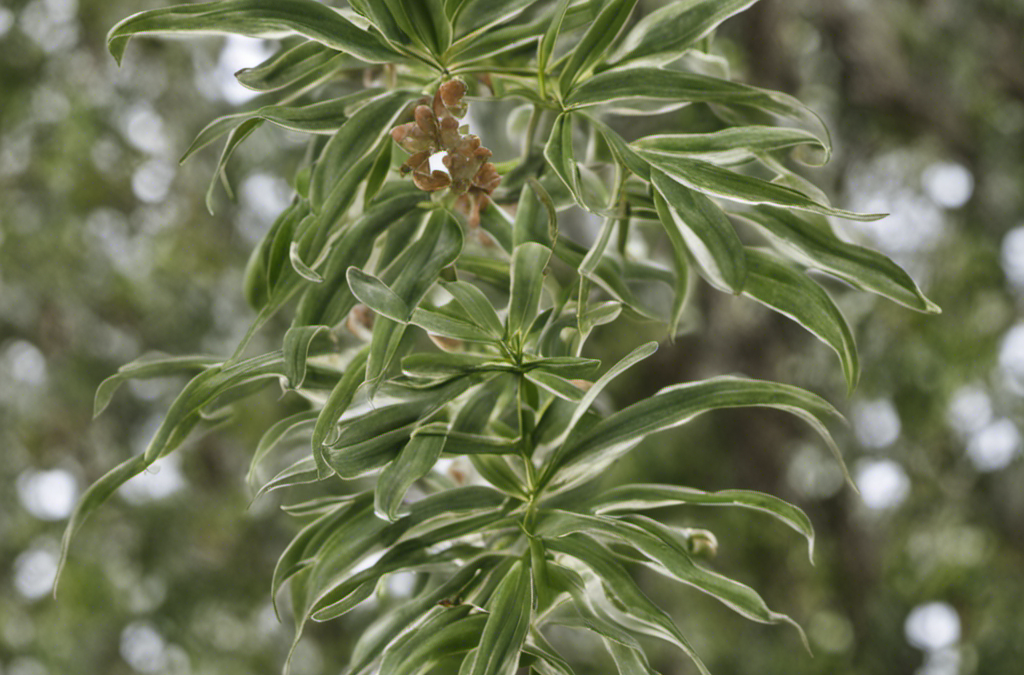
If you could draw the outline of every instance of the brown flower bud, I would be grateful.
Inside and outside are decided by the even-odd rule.
[[[436,138],[437,134],[437,121],[433,113],[429,107],[425,105],[421,105],[416,108],[414,112],[415,124],[430,138]]]
[[[490,195],[500,185],[502,178],[498,173],[494,164],[487,162],[482,165],[472,181],[474,186]]]
[[[346,321],[346,326],[352,334],[363,340],[369,340],[372,336],[372,329],[374,322],[374,313],[365,304],[357,304],[350,312]]]
[[[453,79],[444,83],[439,87],[438,96],[448,114],[456,118],[461,118],[467,113],[467,106],[462,100],[467,90],[466,83],[459,79]]]
[[[401,147],[408,152],[415,153],[429,150],[432,147],[433,139],[422,131],[415,121],[395,127],[391,132],[392,139]]]
[[[441,120],[439,136],[440,144],[443,148],[450,151],[457,146],[461,138],[459,131],[459,125],[457,119],[448,117]]]
[[[413,180],[415,185],[420,189],[426,191],[435,191],[443,189],[449,186],[451,182],[450,176],[444,172],[439,170],[435,170],[429,174],[417,171],[413,173]]]

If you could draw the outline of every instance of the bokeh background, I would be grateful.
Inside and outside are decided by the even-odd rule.
[[[862,494],[850,491],[818,442],[783,416],[761,411],[715,413],[647,442],[616,468],[614,480],[655,480],[712,489],[739,487],[773,492],[804,507],[819,532],[814,567],[799,537],[764,517],[725,510],[665,510],[666,520],[714,529],[721,543],[715,567],[750,584],[806,627],[816,656],[810,659],[789,629],[751,624],[699,594],[642,575],[643,586],[667,606],[718,675],[957,675],[1019,674],[1024,658],[1024,464],[1021,460],[1024,369],[1024,3],[1018,0],[765,0],[724,26],[715,47],[744,81],[792,92],[825,116],[838,148],[831,165],[807,173],[842,207],[893,214],[876,224],[841,225],[848,237],[873,244],[904,265],[945,312],[935,318],[832,285],[858,337],[864,368],[860,389],[847,399],[833,355],[797,327],[751,303],[701,289],[688,333],[617,384],[610,396],[622,406],[675,381],[735,371],[801,385],[834,400],[852,421],[838,436]],[[279,510],[276,496],[249,504],[252,493],[244,478],[255,442],[267,424],[293,411],[290,399],[255,398],[232,424],[204,435],[129,484],[81,531],[57,602],[49,595],[63,523],[84,487],[146,443],[182,380],[129,383],[101,418],[91,420],[93,389],[121,364],[149,351],[228,353],[252,319],[239,290],[247,252],[289,198],[288,180],[303,146],[299,137],[264,127],[238,152],[229,172],[239,189],[236,204],[219,197],[216,216],[207,213],[202,200],[217,154],[207,150],[180,168],[176,159],[212,117],[256,104],[231,74],[268,56],[274,44],[241,38],[134,42],[120,70],[104,49],[107,28],[131,12],[163,4],[154,0],[3,0],[0,4],[0,672],[4,675],[278,673],[292,630],[275,619],[268,597],[271,569],[298,524]],[[340,673],[352,626],[364,624],[372,609],[311,630],[295,658],[295,675]],[[637,326],[598,333],[593,352],[614,357],[636,344]],[[653,664],[667,675],[696,672],[678,657],[652,643]],[[581,649],[580,673],[597,672]],[[643,12],[662,3],[642,0]]]

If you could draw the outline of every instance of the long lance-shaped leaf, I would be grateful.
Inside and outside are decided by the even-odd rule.
[[[239,83],[250,89],[261,92],[276,91],[301,80],[315,79],[320,75],[340,67],[346,62],[353,60],[349,56],[315,41],[305,41],[293,47],[281,50],[257,66],[242,69],[236,72],[235,76]]]
[[[775,246],[799,262],[834,275],[858,288],[879,294],[914,310],[931,313],[940,313],[940,308],[926,297],[908,274],[891,260],[876,251],[842,241],[829,230],[810,222],[786,210],[768,207],[758,207],[736,215],[753,223],[766,234]]]
[[[316,285],[307,285],[298,303],[294,323],[298,325],[335,325],[344,320],[356,302],[346,282],[346,270],[353,265],[364,265],[368,259],[378,236],[390,226],[403,223],[406,219],[422,217],[415,205],[423,199],[423,193],[416,190],[382,201],[371,207],[346,228],[343,235],[332,248],[322,271],[325,283]]]
[[[417,630],[409,632],[393,644],[385,654],[379,671],[391,675],[417,675],[428,672],[445,659],[467,653],[476,647],[487,619],[485,615],[479,614],[469,615],[470,607],[456,607],[434,617],[434,621],[429,621]]]
[[[466,591],[470,587],[507,556],[500,554],[485,554],[470,561],[444,583],[432,590],[427,591],[382,616],[362,632],[353,649],[346,675],[358,675],[368,668],[401,633],[418,621],[431,610],[438,610],[440,602],[463,596]]]
[[[647,62],[667,63],[676,60],[693,44],[707,35],[725,20],[753,5],[758,0],[691,0],[687,2],[674,2],[645,16],[629,32],[607,61],[614,63],[622,63],[639,60]]]
[[[490,0],[468,0],[463,6],[457,17],[457,26],[461,41],[472,42],[472,36],[484,34],[487,28],[512,20],[536,2],[538,0],[509,0],[505,2],[497,3]]]
[[[534,601],[534,592],[531,574],[522,561],[518,561],[498,587],[488,606],[490,613],[483,628],[476,657],[468,671],[468,675],[513,675],[518,668],[519,656],[530,627]]]
[[[652,183],[656,189],[655,202],[659,217],[674,247],[678,249],[681,243],[693,258],[702,274],[712,285],[727,292],[738,293],[743,290],[747,276],[747,265],[744,247],[735,230],[725,214],[711,199],[678,183],[656,169],[651,170]]]
[[[348,118],[366,100],[382,93],[382,89],[368,88],[333,99],[301,106],[285,105],[270,105],[257,109],[252,115],[280,127],[294,131],[313,134],[332,134],[338,131]]]
[[[325,445],[329,440],[330,433],[336,426],[342,415],[351,403],[354,396],[365,377],[365,364],[369,349],[367,346],[361,350],[349,361],[341,378],[329,395],[316,420],[311,439],[313,455],[322,476],[330,471],[325,456]]]
[[[706,667],[686,638],[681,633],[669,615],[646,596],[627,571],[603,545],[586,535],[572,534],[567,536],[548,539],[547,544],[549,549],[574,557],[592,570],[601,580],[606,592],[614,595],[621,605],[629,609],[628,617],[642,628],[644,632],[673,644],[686,654],[695,664],[703,675],[710,675]]]
[[[547,666],[546,670],[542,667],[534,666],[534,670],[541,675],[576,675],[568,662],[555,652],[553,648],[536,628],[531,628],[530,632],[524,645],[523,652],[538,658]]]
[[[731,128],[709,133],[663,134],[642,137],[631,144],[636,150],[669,154],[680,154],[691,158],[726,166],[743,164],[754,160],[764,153],[794,148],[810,147],[822,157],[816,161],[801,157],[811,164],[819,165],[827,161],[827,149],[818,137],[806,131],[794,128],[752,125]]]
[[[300,429],[311,428],[318,415],[317,411],[304,411],[285,418],[271,426],[261,437],[253,456],[245,481],[251,485],[255,477],[257,468],[263,459],[287,436]]]
[[[379,314],[395,321],[404,323],[408,321],[410,316],[410,309],[403,299],[396,294],[380,279],[355,267],[350,267],[346,275],[349,286],[357,299]]]
[[[453,263],[458,257],[463,245],[463,232],[450,213],[438,209],[428,219],[423,235],[403,252],[382,274],[382,279],[408,307],[415,308],[435,282],[442,269]],[[406,325],[381,316],[374,327],[367,364],[367,379],[372,397],[382,382],[387,370],[394,358],[405,331]]]
[[[411,439],[404,447],[395,460],[383,470],[377,480],[374,505],[375,511],[378,516],[393,522],[397,519],[399,510],[406,493],[413,483],[427,474],[441,456],[446,440],[444,435],[418,434],[414,433]],[[447,425],[441,424],[442,429],[446,429]]]
[[[565,427],[554,442],[557,447],[565,443],[568,439],[573,438],[573,433],[577,428],[580,421],[610,382],[637,363],[649,357],[657,351],[659,345],[655,342],[649,342],[633,350],[614,365],[589,388],[574,410]]]
[[[504,331],[504,327],[498,315],[484,293],[470,283],[461,281],[449,282],[441,281],[440,284],[442,288],[453,296],[455,300],[465,311],[477,326],[483,329],[495,339],[500,339]]]
[[[74,536],[88,518],[94,512],[113,495],[113,493],[133,477],[143,472],[150,464],[143,455],[137,455],[118,465],[90,486],[83,494],[71,515],[65,528],[62,539],[60,556],[54,580],[53,591],[55,597],[61,575],[66,564],[71,543]]]
[[[225,174],[226,167],[235,150],[255,131],[264,123],[262,119],[256,118],[244,120],[230,132],[223,148],[205,197],[205,203],[210,214],[214,214],[213,199],[218,181],[223,185],[229,197],[233,198],[234,194]]]
[[[832,348],[840,358],[849,391],[855,389],[859,375],[859,363],[857,350],[853,335],[843,315],[827,293],[804,273],[786,264],[772,255],[750,248],[747,253],[749,273],[743,294],[795,320]]]
[[[524,334],[538,314],[543,286],[544,270],[551,256],[551,249],[533,242],[526,242],[516,247],[512,257],[510,298],[508,312],[507,335]]]
[[[552,128],[550,136],[543,152],[549,164],[580,206],[587,208],[583,201],[579,179],[579,172],[575,159],[573,147],[573,116],[570,112],[558,116]]]
[[[628,647],[606,637],[602,636],[602,641],[613,660],[620,675],[657,675],[648,662],[646,656],[642,650]]]
[[[546,74],[550,58],[554,50],[555,44],[560,33],[565,15],[571,0],[559,0],[550,23],[538,45],[537,62],[538,79],[541,96],[546,96]]]
[[[301,388],[306,379],[308,355],[313,342],[319,335],[328,335],[330,329],[326,326],[320,325],[318,326],[292,326],[285,334],[283,341],[284,365],[284,374],[288,382],[288,386],[293,389]]]
[[[818,131],[817,135],[825,148],[832,148],[827,129],[816,114],[795,98],[781,93],[714,77],[680,71],[646,67],[625,67],[602,72],[580,83],[564,101],[568,110],[632,99],[646,99],[690,103],[705,103],[751,107],[785,118],[796,120]]]
[[[592,516],[561,511],[545,510],[538,513],[537,532],[546,537],[559,537],[576,533],[583,533],[607,539],[634,548],[657,565],[655,569],[710,595],[746,618],[763,623],[790,623],[803,635],[798,624],[784,614],[772,611],[756,591],[745,585],[694,564],[686,550],[664,527],[654,521],[644,521],[650,528],[604,516]]]
[[[393,61],[398,55],[373,33],[359,28],[332,9],[313,0],[220,0],[212,2],[176,6],[145,11],[124,19],[112,28],[107,37],[109,51],[119,63],[130,39],[137,35],[152,34],[211,33],[231,33],[254,37],[266,37],[289,33],[297,33],[332,48],[352,55],[369,62],[382,63]]]
[[[230,389],[242,386],[258,380],[268,380],[284,374],[283,357],[281,351],[245,360],[231,366],[211,368],[200,373],[189,382],[171,405],[164,419],[145,451],[146,461],[150,463],[176,449],[201,420],[201,409]]]
[[[408,322],[422,328],[432,334],[470,342],[496,343],[500,341],[501,333],[496,338],[491,331],[480,328],[477,324],[466,321],[461,317],[453,316],[451,313],[428,309],[421,306],[414,309]]]
[[[695,416],[711,410],[738,407],[768,407],[782,410],[800,417],[819,433],[828,445],[852,485],[840,452],[825,425],[828,420],[842,417],[827,401],[803,389],[779,383],[728,376],[722,376],[701,381],[671,386],[644,400],[622,409],[596,424],[571,444],[562,445],[540,482],[546,486],[554,477],[563,488],[594,476],[596,467],[605,466],[634,447],[648,435],[686,423]]]
[[[320,622],[327,621],[346,614],[371,596],[382,577],[393,572],[419,572],[438,571],[447,572],[456,568],[460,560],[473,557],[483,551],[478,547],[466,544],[457,544],[438,552],[431,551],[428,541],[414,539],[403,542],[391,548],[372,566],[350,576],[322,595],[311,609],[311,619]]]
[[[693,488],[669,485],[647,484],[630,484],[616,487],[602,494],[591,507],[595,514],[631,513],[640,510],[685,504],[689,505],[732,506],[760,511],[769,514],[804,536],[807,541],[809,555],[813,563],[814,540],[815,536],[812,523],[805,513],[798,507],[771,495],[750,490],[723,490],[709,493]]]
[[[611,0],[604,8],[572,51],[568,60],[563,67],[559,79],[559,90],[564,93],[569,92],[573,84],[604,57],[607,49],[622,29],[638,0]]]
[[[175,376],[193,371],[206,369],[223,363],[223,358],[197,355],[176,356],[148,355],[121,366],[116,373],[103,380],[97,389],[94,401],[94,417],[98,416],[105,410],[118,388],[126,381],[133,379],[146,379]]]
[[[749,204],[768,204],[785,208],[795,209],[857,221],[871,221],[883,218],[886,214],[861,214],[834,208],[818,202],[795,189],[736,172],[710,163],[674,155],[644,152],[643,156],[653,165],[690,189],[710,195]]]
[[[337,190],[340,177],[360,159],[370,153],[387,132],[392,122],[403,110],[412,94],[406,91],[393,91],[371,100],[354,112],[329,141],[321,152],[313,171],[310,184],[310,202],[315,212],[333,217],[335,209],[331,199],[332,191]]]

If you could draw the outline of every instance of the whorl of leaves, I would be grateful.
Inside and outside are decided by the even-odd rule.
[[[273,596],[288,587],[298,640],[305,622],[336,619],[375,594],[389,575],[412,571],[418,578],[412,598],[383,612],[356,643],[346,672],[496,674],[573,672],[544,634],[551,624],[592,632],[622,674],[653,672],[636,635],[661,637],[707,670],[668,615],[640,591],[627,570],[635,562],[703,591],[754,622],[797,624],[769,608],[757,592],[696,562],[718,546],[710,532],[670,528],[639,512],[670,505],[726,505],[765,512],[813,542],[811,522],[799,508],[764,493],[659,485],[622,485],[598,495],[581,488],[649,435],[684,423],[705,411],[742,406],[773,407],[807,421],[843,463],[827,428],[839,416],[826,400],[793,386],[730,376],[680,384],[603,417],[592,407],[610,381],[657,349],[650,342],[610,366],[584,356],[591,329],[624,316],[661,323],[670,338],[681,321],[694,274],[716,289],[749,297],[801,324],[836,352],[850,389],[859,375],[856,345],[843,315],[806,269],[814,268],[921,312],[938,311],[903,271],[882,255],[838,239],[825,217],[877,219],[833,208],[785,166],[786,160],[827,161],[831,140],[814,113],[790,96],[707,74],[707,39],[721,22],[752,5],[754,0],[685,0],[637,21],[632,0],[354,0],[342,11],[312,0],[222,0],[146,11],[124,20],[110,31],[109,48],[120,61],[132,36],[151,34],[221,33],[288,38],[275,56],[237,74],[243,85],[264,93],[265,106],[212,121],[185,155],[225,138],[215,184],[237,146],[265,122],[312,135],[308,163],[296,176],[292,201],[250,256],[243,289],[257,316],[234,355],[156,357],[127,364],[100,386],[95,407],[99,415],[124,380],[193,373],[145,452],[112,469],[85,493],[67,528],[63,551],[82,522],[124,483],[181,445],[194,429],[258,390],[277,384],[309,401],[309,409],[272,424],[254,452],[254,470],[286,436],[308,438],[307,450],[258,491],[317,483],[324,496],[286,508],[308,522],[282,554],[272,581]],[[468,100],[523,100],[533,108],[519,157],[494,157],[459,122]],[[626,141],[622,119],[687,107],[703,105],[720,121],[715,131],[679,129]],[[247,357],[247,342],[274,314],[292,317],[279,351]],[[574,207],[605,219],[589,249],[570,239],[558,223]],[[624,245],[633,231],[665,241],[671,266],[633,258]],[[664,284],[674,299],[662,308],[634,289]],[[448,172],[431,172],[426,157],[443,149]],[[370,489],[358,492],[343,482],[371,475]],[[438,469],[442,458],[459,458],[450,470]],[[768,248],[747,245],[759,233]]]

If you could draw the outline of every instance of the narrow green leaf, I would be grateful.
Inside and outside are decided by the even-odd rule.
[[[324,335],[329,335],[329,327],[321,325],[319,326],[293,326],[285,334],[283,341],[284,365],[284,374],[288,381],[288,386],[293,389],[301,388],[306,378],[307,364],[310,347],[317,336]]]
[[[652,183],[656,189],[655,203],[660,219],[675,249],[682,243],[692,256],[703,276],[715,287],[728,292],[737,293],[743,290],[747,275],[747,263],[743,245],[724,212],[709,198],[680,184],[656,169],[651,170]]]
[[[315,213],[322,213],[331,220],[338,215],[338,204],[347,201],[333,194],[339,190],[344,189],[339,181],[357,162],[368,155],[390,130],[392,123],[405,108],[412,94],[406,91],[389,92],[367,102],[350,116],[323,148],[312,173],[310,187],[310,202]],[[356,177],[359,183],[366,179],[365,171]]]
[[[840,358],[848,388],[851,393],[856,386],[859,375],[859,363],[857,350],[853,335],[843,315],[827,293],[804,273],[791,267],[772,255],[750,248],[747,254],[749,273],[743,293],[778,312],[795,320],[832,348]]]
[[[570,92],[573,84],[591,68],[603,59],[608,48],[622,29],[638,0],[611,0],[602,10],[570,54],[568,61],[562,68],[559,79],[559,90],[564,93]]]
[[[136,455],[118,465],[90,486],[83,494],[76,505],[66,525],[62,539],[60,556],[54,580],[53,591],[55,597],[61,575],[66,563],[72,539],[87,519],[115,492],[130,479],[144,471],[151,463],[142,455]]]
[[[304,411],[287,417],[272,425],[261,437],[258,443],[245,480],[251,485],[255,477],[256,471],[260,463],[281,441],[286,436],[300,429],[311,428],[317,417],[317,411]]]
[[[575,159],[573,147],[573,126],[571,113],[564,113],[557,117],[547,144],[544,149],[544,156],[552,168],[580,206],[587,208],[582,199],[577,166]]]
[[[585,515],[553,510],[539,512],[537,531],[543,536],[557,537],[580,532],[602,537],[634,548],[652,561],[659,564],[655,569],[710,595],[746,618],[763,623],[787,622],[800,629],[788,616],[770,610],[757,592],[743,584],[696,565],[688,553],[671,534],[667,528],[649,519],[644,519],[645,527],[609,517]]]
[[[559,436],[556,445],[564,443],[571,437],[579,422],[609,383],[632,366],[654,354],[658,348],[658,344],[654,342],[649,342],[633,350],[614,365],[589,388],[574,411],[563,431]]]
[[[662,64],[676,60],[689,48],[716,28],[721,22],[753,5],[757,0],[689,0],[685,2],[674,2],[652,12],[639,21],[625,37],[607,61],[614,63],[622,63],[639,60]]]
[[[648,67],[624,67],[605,71],[581,82],[565,100],[566,107],[573,109],[634,99],[645,99],[678,103],[706,103],[750,107],[781,117],[796,120],[818,131],[817,135],[824,146],[830,150],[831,144],[827,129],[817,115],[798,100],[785,94],[719,78],[682,71]]]
[[[225,172],[228,163],[235,150],[257,129],[263,124],[263,119],[245,119],[229,133],[228,138],[222,151],[216,168],[206,193],[205,203],[210,214],[214,214],[213,197],[218,181],[222,183],[229,196],[233,199],[233,192],[227,180]]]
[[[301,80],[313,80],[351,60],[349,56],[315,41],[305,41],[293,47],[282,50],[255,67],[244,68],[235,73],[236,78],[244,87],[261,92],[276,91]]]
[[[157,354],[150,354],[121,366],[116,373],[103,380],[97,389],[94,401],[94,417],[98,417],[107,407],[115,392],[125,381],[133,379],[146,379],[175,376],[219,365],[224,360],[218,357],[194,355],[178,356],[165,356]]]
[[[555,7],[554,14],[548,27],[538,45],[537,60],[537,68],[540,91],[542,97],[546,95],[546,75],[549,62],[562,27],[563,21],[571,0],[560,0]]]
[[[468,675],[514,675],[518,668],[519,656],[529,630],[534,602],[534,593],[531,574],[521,561],[517,561],[497,589],[488,606],[490,611],[480,637],[478,651]]]
[[[119,64],[127,45],[132,36],[159,33],[233,33],[252,37],[275,36],[284,31],[297,33],[332,48],[352,55],[369,62],[382,63],[393,61],[397,54],[373,33],[359,29],[336,11],[313,0],[220,0],[213,2],[174,6],[144,11],[123,20],[113,27],[107,36],[108,48]]]
[[[497,313],[488,299],[477,287],[467,282],[460,281],[450,282],[441,281],[440,284],[444,290],[451,294],[477,326],[485,330],[494,338],[500,339],[504,331],[504,327]]]
[[[557,475],[562,486],[575,484],[598,473],[596,467],[604,466],[632,448],[648,435],[683,424],[699,414],[715,409],[738,407],[768,407],[782,410],[798,416],[813,427],[826,441],[847,477],[845,463],[825,424],[829,419],[842,417],[828,402],[805,390],[779,383],[724,376],[667,387],[653,396],[618,411],[593,426],[559,451],[557,461],[553,460],[541,484],[546,484]]]
[[[411,439],[405,446],[394,461],[383,470],[376,482],[374,508],[378,516],[393,522],[397,519],[399,510],[406,493],[413,483],[427,474],[440,457],[445,444],[445,436],[425,434],[419,435],[414,433]]]
[[[526,372],[525,375],[526,379],[561,398],[574,402],[580,401],[584,395],[584,390],[568,380],[552,373],[538,370]]]
[[[511,284],[507,326],[507,335],[522,335],[530,326],[537,315],[542,293],[544,272],[551,255],[551,249],[532,242],[527,242],[515,247],[511,265]]]
[[[571,534],[567,536],[547,540],[551,550],[572,556],[590,568],[601,580],[603,585],[629,612],[627,616],[612,617],[620,620],[632,620],[644,632],[676,646],[692,660],[703,675],[711,675],[702,661],[667,613],[656,605],[646,596],[627,571],[603,545],[588,536],[580,534]]]
[[[379,314],[398,322],[404,323],[408,321],[410,314],[409,308],[403,300],[378,278],[355,267],[350,267],[347,272],[347,281],[353,293],[360,301]]]
[[[914,310],[931,313],[939,313],[941,309],[927,298],[908,274],[885,256],[873,250],[842,241],[829,230],[818,226],[786,210],[768,207],[759,207],[737,215],[753,223],[766,234],[775,246],[799,262],[832,274],[860,289],[876,293]]]
[[[474,342],[494,343],[500,340],[500,335],[496,338],[490,330],[486,330],[473,323],[468,322],[443,312],[427,309],[421,306],[413,310],[409,322],[422,328],[430,333],[459,340]]]
[[[815,536],[811,521],[801,509],[772,495],[749,490],[723,490],[709,493],[693,488],[669,485],[645,484],[632,484],[615,487],[601,495],[591,508],[596,514],[629,513],[642,510],[682,504],[735,506],[760,511],[769,514],[804,536],[807,540],[809,555],[813,561],[814,540]]]
[[[794,128],[752,125],[752,126],[733,127],[711,133],[661,134],[644,137],[630,144],[637,150],[667,154],[680,154],[691,158],[725,166],[740,165],[754,160],[764,153],[793,148],[809,147],[815,150],[820,157],[816,162],[807,157],[808,163],[819,165],[827,161],[828,150],[818,137],[806,131]]]
[[[316,420],[311,440],[313,455],[321,475],[325,475],[329,470],[324,451],[324,445],[328,442],[330,433],[336,426],[342,415],[351,403],[358,388],[363,382],[365,375],[365,364],[369,350],[368,346],[357,352],[347,364],[341,378],[329,395]]]
[[[861,214],[833,208],[815,201],[794,189],[735,172],[713,164],[680,156],[645,152],[643,156],[652,164],[686,187],[709,195],[749,204],[767,204],[859,221],[871,221],[883,218],[885,214]]]

